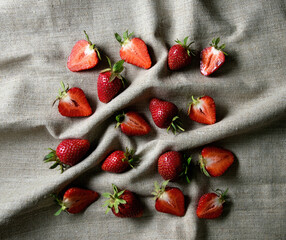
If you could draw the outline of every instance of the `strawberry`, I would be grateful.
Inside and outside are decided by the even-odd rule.
[[[116,119],[117,123],[116,128],[120,126],[122,132],[129,136],[132,136],[145,135],[149,133],[151,129],[150,125],[137,113],[135,112],[128,112],[116,116]]]
[[[103,169],[102,170],[115,173],[120,173],[125,171],[130,167],[134,168],[133,167],[132,163],[138,159],[134,156],[133,156],[135,151],[133,150],[129,150],[126,146],[126,152],[118,150],[119,151],[115,151],[108,156],[104,161],[101,167]]]
[[[225,201],[226,196],[228,189],[224,192],[218,189],[217,189],[215,193],[207,193],[202,196],[199,201],[196,212],[198,217],[201,218],[211,219],[219,217],[222,214],[223,210],[223,204]]]
[[[88,116],[92,114],[92,110],[90,106],[82,89],[75,87],[69,89],[69,86],[65,87],[65,86],[63,82],[61,82],[61,86],[63,90],[59,90],[59,95],[53,104],[53,106],[58,99],[59,101],[58,110],[62,116],[71,117],[83,117]]]
[[[145,43],[142,39],[138,38],[136,38],[130,39],[134,33],[128,34],[128,29],[127,31],[123,33],[123,40],[121,37],[118,33],[115,33],[115,37],[120,44],[121,44],[120,55],[121,59],[129,63],[145,69],[149,69],[152,65],[150,55],[149,55],[147,47]]]
[[[155,196],[156,203],[155,201],[155,207],[157,211],[174,215],[179,216],[184,216],[185,214],[185,200],[184,196],[182,192],[179,188],[167,186],[168,182],[169,181],[166,181],[161,184],[161,188],[157,182],[154,183],[155,187],[155,191],[151,193]]]
[[[170,49],[168,53],[168,66],[170,70],[177,70],[187,66],[190,65],[192,57],[190,56],[193,55],[194,55],[190,48],[190,45],[195,42],[192,42],[187,45],[188,38],[187,36],[184,40],[184,43],[178,40],[174,41],[178,44],[173,45]]]
[[[215,147],[206,147],[202,150],[199,162],[200,163],[200,167],[202,171],[206,176],[211,177],[209,176],[216,177],[220,176],[233,164],[234,160],[234,155],[229,151],[221,148]]]
[[[163,179],[172,181],[178,178],[181,173],[183,170],[183,160],[182,155],[178,152],[174,151],[170,151],[161,155],[158,160],[158,170],[159,174],[163,177]]]
[[[143,207],[134,193],[128,190],[124,190],[120,191],[117,187],[116,185],[112,184],[114,193],[113,194],[109,193],[103,193],[102,195],[108,199],[103,206],[107,208],[106,213],[108,213],[111,209],[114,215],[121,218],[134,218],[141,217],[143,214]]]
[[[53,169],[60,165],[61,173],[69,166],[73,166],[80,162],[86,154],[89,149],[90,145],[89,141],[84,139],[66,139],[61,142],[56,149],[56,151],[50,148],[48,149],[52,151],[47,155],[45,156],[44,161],[45,162],[50,162],[55,161],[55,163],[49,169]]]
[[[54,215],[58,216],[62,211],[66,211],[69,213],[74,214],[79,213],[86,209],[88,206],[99,198],[99,194],[97,192],[90,190],[75,187],[71,187],[73,188],[70,188],[64,193],[63,198],[61,201],[55,194],[52,194],[56,201],[61,207]]]
[[[124,61],[122,60],[115,63],[113,67],[111,65],[110,59],[107,57],[108,62],[110,67],[102,71],[101,72],[98,77],[97,85],[98,97],[100,101],[104,103],[108,103],[110,101],[117,95],[124,85],[124,78],[119,74],[123,71],[124,67],[123,68]]]
[[[176,133],[178,129],[182,131],[184,131],[184,130],[181,125],[182,125],[179,119],[178,114],[178,109],[176,105],[170,102],[161,100],[156,98],[153,98],[150,102],[149,107],[154,123],[160,128],[167,128],[167,132],[170,129],[172,129],[173,133]]]
[[[189,104],[188,114],[190,118],[194,121],[205,124],[214,124],[216,121],[216,108],[214,100],[209,96],[204,96],[196,99],[195,100],[193,96],[192,99],[194,101]]]
[[[96,45],[92,44],[86,32],[84,30],[87,40],[79,40],[74,46],[68,59],[67,66],[68,67],[70,71],[76,72],[84,70],[90,69],[96,66],[101,59],[100,54],[98,50],[95,46]]]
[[[218,46],[220,39],[220,38],[215,39],[215,37],[210,45],[211,46],[202,50],[200,55],[201,59],[200,64],[200,68],[201,74],[207,76],[211,74],[217,70],[225,61],[225,55],[227,55],[228,54],[222,50],[225,48],[225,44],[220,45],[222,46]]]

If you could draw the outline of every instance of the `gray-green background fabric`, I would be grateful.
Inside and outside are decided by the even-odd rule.
[[[249,0],[139,1],[31,1],[1,0],[0,5],[0,122],[0,157],[0,239],[213,239],[286,239],[285,168],[286,98],[285,68],[286,62],[286,13],[285,1]],[[203,146],[211,144],[231,150],[235,155],[235,162],[224,176],[217,178],[207,178],[200,173],[199,167],[193,164],[191,185],[181,181],[170,184],[182,189],[188,200],[186,216],[180,217],[155,212],[154,201],[150,193],[153,189],[153,182],[162,180],[156,169],[156,162],[159,155],[168,150],[182,151],[192,155],[195,163]],[[113,62],[118,61],[120,47],[114,36],[114,32],[123,33],[127,28],[147,43],[153,63],[152,69],[145,70],[126,63],[123,74],[128,79],[129,85],[124,91],[108,104],[101,103],[97,97],[97,77],[100,71],[108,66],[104,60],[92,70],[78,73],[70,72],[66,66],[67,59],[75,42],[84,38],[83,30],[87,31],[91,39],[105,55],[109,56]],[[102,193],[111,190],[111,183],[135,192],[139,195],[145,209],[143,217],[139,219],[118,219],[111,213],[105,215],[102,205],[105,200],[102,196],[82,214],[53,216],[58,208],[49,195],[54,192],[59,192],[70,186],[81,186]],[[55,148],[63,138],[88,138],[92,143],[90,153],[82,162],[63,173],[49,168],[42,160],[49,147]],[[62,117],[51,104],[57,95],[60,81],[82,88],[86,94],[94,112],[90,117],[74,119]],[[155,126],[148,109],[150,97],[157,97],[174,102],[180,109],[186,132],[174,136]],[[230,200],[221,218],[214,220],[198,220],[195,212],[198,198],[212,188],[229,189]],[[115,128],[114,113],[124,109],[138,110],[149,121],[153,130],[150,135],[141,137],[127,137]],[[211,77],[202,76],[199,70],[199,51],[208,45],[213,37],[220,37],[229,55],[221,69]],[[122,149],[126,147],[133,147],[142,159],[138,167],[122,174],[113,174],[99,171],[100,162],[113,150]],[[166,66],[168,49],[177,38],[182,39],[187,36],[196,43],[192,45],[198,53],[188,69],[171,73]],[[186,115],[187,105],[192,96],[211,95],[217,104],[218,123],[208,126],[192,122]]]

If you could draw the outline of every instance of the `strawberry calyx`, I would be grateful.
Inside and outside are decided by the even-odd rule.
[[[224,191],[220,189],[217,189],[213,192],[219,197],[219,201],[221,204],[225,203],[227,196],[228,188]]]
[[[125,113],[123,112],[122,114],[118,114],[116,117],[117,124],[116,124],[115,128],[118,128],[125,119]]]
[[[103,206],[103,207],[107,207],[106,214],[113,208],[114,208],[115,213],[117,213],[119,212],[119,208],[118,208],[120,204],[126,204],[126,202],[125,200],[120,198],[120,197],[125,191],[126,190],[119,191],[116,185],[112,184],[113,190],[113,194],[109,193],[103,193],[102,196],[106,198],[108,198],[108,200],[106,200],[104,205]]]
[[[109,66],[109,68],[107,68],[101,71],[101,73],[107,72],[111,72],[110,79],[109,77],[109,82],[112,82],[115,78],[119,78],[122,82],[124,88],[125,82],[125,78],[120,74],[124,69],[124,65],[123,67],[124,61],[125,60],[121,60],[117,62],[112,66],[111,63],[110,59],[106,56]]]
[[[192,102],[191,102],[187,105],[189,106],[188,110],[188,114],[190,114],[191,108],[193,104],[194,106],[200,103],[200,99],[203,97],[201,96],[196,99],[195,100],[194,96],[192,96]]]
[[[95,50],[99,59],[101,60],[101,58],[98,48],[96,48],[95,44],[91,44],[93,43],[91,42],[88,35],[84,29],[84,33],[88,42],[90,46],[89,46],[91,50]]]
[[[161,183],[161,187],[156,180],[154,183],[154,186],[155,188],[153,192],[150,194],[154,195],[154,200],[155,200],[161,197],[162,194],[164,193],[168,183],[169,183],[169,180],[165,180],[167,181],[164,181]]]
[[[187,157],[188,156],[184,155],[183,170],[179,176],[182,177],[184,177],[186,179],[187,183],[190,183],[189,173],[190,169],[190,165],[192,158],[191,156]]]
[[[56,156],[56,151],[50,148],[48,148],[50,151],[50,153],[45,156],[43,160],[46,163],[51,162],[55,162],[51,167],[50,165],[50,169],[53,169],[57,167],[58,166],[60,166],[61,173],[63,173],[68,167],[69,166],[61,162],[57,155]]]
[[[199,160],[200,170],[201,168],[202,173],[204,173],[207,177],[211,177],[209,173],[208,172],[205,167],[206,165],[206,160],[202,157],[204,156],[200,155]]]
[[[60,84],[62,88],[62,89],[63,90],[59,89],[59,94],[55,100],[54,101],[52,105],[53,107],[56,102],[57,101],[62,99],[66,97],[67,97],[67,93],[69,89],[69,84],[67,84],[67,88],[63,82],[62,80],[60,83]]]
[[[193,50],[191,50],[190,45],[194,43],[194,41],[193,41],[188,44],[187,45],[188,39],[190,37],[186,36],[188,37],[185,37],[183,43],[179,40],[178,39],[174,41],[177,43],[182,46],[182,47],[186,49],[188,55],[191,56],[191,55],[195,56],[195,54]]]
[[[171,123],[167,129],[167,132],[169,132],[170,128],[175,135],[179,129],[181,131],[183,132],[186,130],[182,127],[182,123],[179,117],[180,116],[176,116],[172,119]]]
[[[134,169],[134,164],[132,164],[138,160],[139,159],[135,156],[134,155],[135,151],[132,149],[129,150],[127,146],[126,149],[126,150],[124,154],[125,157],[122,160],[122,162],[128,162],[128,163],[132,169],[133,167]]]
[[[128,35],[128,30],[127,30],[123,33],[122,37],[117,33],[115,33],[115,37],[117,41],[122,45],[120,46],[124,46],[126,45],[130,42],[130,38],[134,35],[134,32],[133,32],[129,34]],[[123,36],[123,40],[122,38]]]
[[[57,204],[61,206],[61,208],[53,215],[57,216],[60,215],[61,212],[64,211],[67,213],[69,212],[65,211],[69,208],[64,204],[65,203],[61,200],[60,200],[56,194],[51,194],[51,195],[54,199],[56,203],[59,203]]]
[[[227,56],[228,54],[222,50],[225,48],[225,44],[223,44],[220,46],[218,46],[219,42],[220,42],[220,38],[219,37],[217,38],[213,38],[212,43],[209,45],[211,46],[218,50],[219,51],[223,52],[225,56],[226,55]]]

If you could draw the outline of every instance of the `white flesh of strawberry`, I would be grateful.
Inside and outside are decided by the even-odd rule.
[[[219,55],[221,51],[216,49],[213,47],[212,46],[211,52],[213,56],[211,57],[212,59],[215,55]],[[206,70],[207,66],[204,66],[206,67],[202,69],[202,72],[205,76],[206,75],[208,74]],[[217,66],[220,66],[221,65],[221,61],[218,61],[218,62]],[[214,69],[215,71],[218,67],[215,67]]]
[[[173,206],[171,200],[170,202],[169,194],[166,192],[164,192],[160,197],[160,199],[166,201],[168,204]]]
[[[90,45],[88,44],[85,49],[84,53],[86,54],[84,55],[88,55],[93,54],[95,50],[90,48]]]

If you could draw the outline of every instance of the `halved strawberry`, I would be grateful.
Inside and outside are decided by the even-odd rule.
[[[62,116],[71,117],[83,117],[88,116],[92,114],[92,110],[90,106],[82,89],[75,87],[69,89],[69,86],[65,87],[65,86],[63,82],[61,82],[61,86],[63,90],[59,90],[59,95],[53,104],[53,106],[58,99],[59,101],[58,110]]]
[[[116,119],[117,123],[116,128],[120,126],[122,132],[129,136],[132,136],[145,135],[149,133],[151,129],[150,125],[144,120],[142,116],[135,112],[128,112],[116,116]]]
[[[196,99],[195,100],[193,96],[192,99],[194,101],[189,104],[188,114],[190,118],[194,121],[205,124],[214,124],[216,121],[216,108],[214,100],[209,96],[204,96]]]
[[[148,50],[147,46],[143,40],[139,38],[136,38],[130,39],[134,33],[128,34],[128,29],[127,31],[123,33],[123,40],[121,37],[118,33],[115,33],[115,37],[120,44],[121,44],[120,55],[121,59],[129,63],[145,69],[149,69],[150,68],[152,64],[150,56],[148,52]]]
[[[62,200],[61,200],[54,194],[52,194],[55,200],[61,207],[54,215],[57,216],[63,211],[66,211],[73,214],[79,213],[86,209],[88,206],[99,198],[99,194],[97,192],[90,190],[74,187],[72,187],[65,192]]]
[[[199,162],[200,163],[200,167],[203,173],[207,176],[217,177],[222,175],[233,163],[234,161],[234,155],[229,151],[225,149],[220,148],[210,146],[212,147],[207,147],[203,148]]]
[[[225,44],[220,45],[222,46],[218,46],[220,39],[220,38],[215,39],[215,37],[209,47],[202,50],[200,55],[201,59],[200,64],[200,68],[201,74],[207,76],[211,74],[217,70],[225,61],[225,55],[227,55],[228,54],[222,50],[225,48]]]
[[[198,217],[201,218],[211,219],[219,217],[222,214],[223,210],[223,204],[225,201],[226,196],[228,189],[224,192],[218,189],[217,189],[215,193],[208,193],[203,195],[200,199],[197,208],[196,212]]]
[[[90,69],[96,66],[100,58],[101,61],[101,59],[100,54],[98,50],[95,46],[95,45],[91,43],[87,34],[85,30],[84,32],[86,36],[87,40],[79,40],[74,46],[70,55],[68,59],[67,66],[68,67],[70,71],[76,72],[84,70]]]
[[[161,188],[157,182],[154,183],[155,189],[155,191],[151,193],[155,196],[156,201],[155,206],[156,210],[160,212],[167,213],[178,216],[184,216],[185,214],[185,200],[184,196],[182,192],[179,188],[166,186],[167,185],[169,181],[165,181],[161,184]]]

